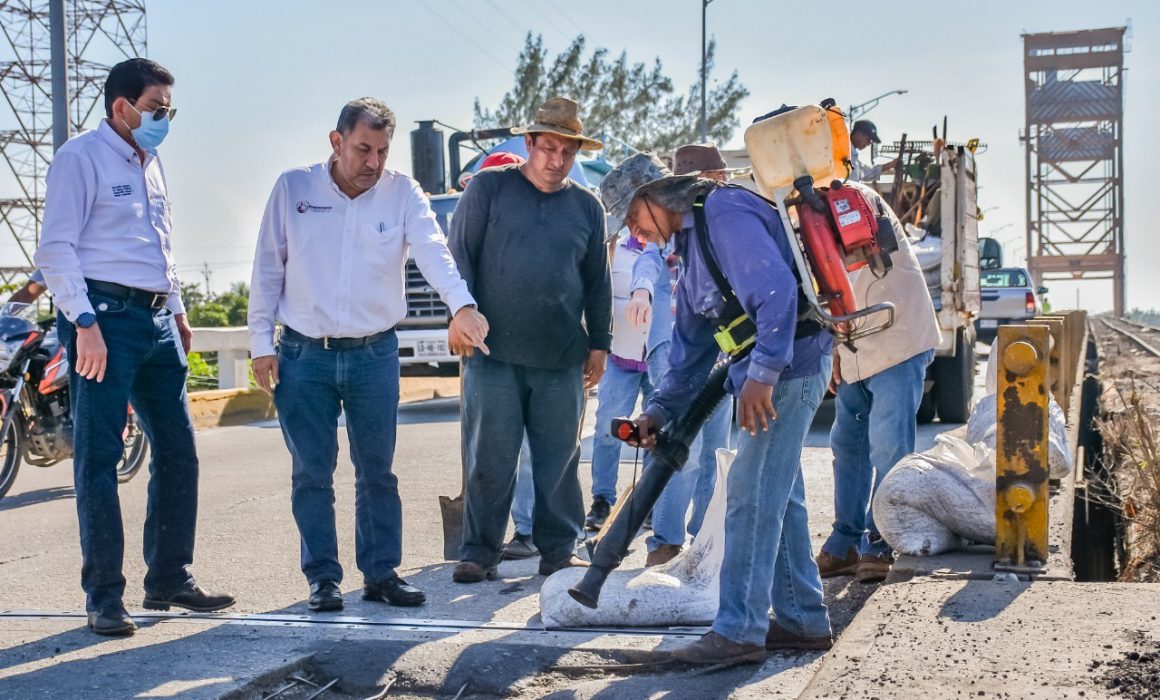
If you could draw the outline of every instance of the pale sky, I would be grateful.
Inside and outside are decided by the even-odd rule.
[[[161,152],[168,174],[175,219],[175,250],[184,280],[201,280],[201,264],[209,262],[215,292],[248,277],[260,216],[275,177],[286,168],[322,160],[328,153],[327,135],[345,101],[368,94],[384,99],[395,111],[400,122],[387,167],[410,172],[409,133],[418,119],[434,119],[469,129],[475,97],[493,107],[512,84],[516,59],[527,31],[540,33],[553,54],[581,32],[595,45],[649,64],[657,56],[681,91],[695,80],[700,53],[700,2],[696,0],[586,0],[445,0],[438,2],[347,0],[148,0],[149,56],[175,73],[174,103],[181,111]],[[913,138],[929,138],[931,126],[948,116],[950,140],[982,139],[990,149],[978,157],[980,208],[989,208],[979,234],[998,233],[1010,262],[1022,262],[1024,221],[1024,153],[1018,137],[1024,122],[1021,33],[1122,26],[1130,17],[1133,28],[1126,80],[1125,159],[1128,306],[1160,306],[1160,276],[1147,272],[1159,253],[1149,201],[1157,197],[1148,173],[1160,159],[1160,148],[1148,128],[1160,111],[1160,3],[1105,0],[1101,2],[980,0],[970,3],[875,2],[830,4],[752,0],[716,0],[709,6],[709,32],[718,39],[718,78],[736,68],[751,94],[739,111],[742,125],[782,103],[813,103],[829,95],[847,106],[899,87],[910,92],[887,99],[870,114],[885,142],[905,131]],[[1054,282],[1050,296],[1056,309],[1073,306],[1077,287],[1084,307],[1095,311],[1111,307],[1111,282]],[[841,7],[852,8],[842,22],[835,21]],[[741,130],[727,146],[741,146]]]

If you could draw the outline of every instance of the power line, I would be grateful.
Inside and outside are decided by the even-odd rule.
[[[539,9],[533,0],[525,0],[525,3],[538,15],[568,41],[570,42],[575,38],[562,30],[559,26],[543,13]]]
[[[498,65],[505,70],[514,72],[514,67],[506,64],[500,59],[493,54],[486,48],[478,43],[472,36],[454,25],[448,20],[437,12],[429,3],[424,2],[418,4],[425,9],[450,29],[462,36],[482,53],[490,58]]]
[[[576,22],[561,8],[554,2],[548,2],[548,5],[551,7],[580,32],[582,35],[586,33],[584,29]]]
[[[524,27],[530,27],[525,22],[516,19],[511,16],[492,0],[486,0],[484,1],[514,26],[523,28]]]

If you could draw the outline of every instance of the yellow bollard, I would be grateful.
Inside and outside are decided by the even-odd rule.
[[[995,569],[1033,573],[1042,571],[1046,565],[1048,549],[1048,402],[1051,329],[1045,324],[1030,325],[1009,325],[1000,327],[993,351],[998,353],[998,373],[996,451],[996,518]]]

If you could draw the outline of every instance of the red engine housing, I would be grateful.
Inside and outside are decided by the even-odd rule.
[[[828,303],[829,312],[834,316],[847,315],[857,310],[857,302],[848,275],[843,253],[839,245],[837,236],[831,227],[827,213],[818,212],[808,205],[800,205],[798,211],[802,241],[821,297]]]
[[[858,310],[858,304],[847,273],[869,265],[871,260],[880,253],[877,239],[878,223],[870,203],[863,193],[852,187],[839,186],[805,191],[797,206],[801,237],[822,300],[826,301],[831,314],[837,316],[850,314]],[[824,206],[814,199],[819,211],[809,204],[808,199],[819,197]]]

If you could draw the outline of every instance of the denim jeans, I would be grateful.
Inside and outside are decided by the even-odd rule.
[[[592,497],[604,497],[610,504],[616,503],[618,470],[623,442],[611,435],[611,422],[615,417],[630,416],[640,396],[648,397],[654,385],[650,382],[649,373],[628,370],[609,362],[598,388],[598,401],[595,418],[596,422],[592,455]]]
[[[511,514],[516,535],[527,537],[531,535],[534,515],[534,497],[533,472],[530,449],[526,431],[520,449],[516,485]]]
[[[325,349],[284,334],[278,346],[279,380],[273,396],[284,438],[292,458],[292,510],[300,535],[301,569],[309,582],[342,581],[343,570],[339,562],[334,506],[333,475],[337,464],[339,415],[345,410],[347,431],[355,474],[355,537],[356,563],[366,583],[379,583],[394,578],[402,555],[402,508],[392,464],[395,449],[399,393],[398,339],[392,331],[365,346],[343,350]]]
[[[852,546],[862,555],[888,554],[891,548],[878,535],[871,511],[872,498],[881,480],[900,459],[914,450],[916,431],[916,414],[922,397],[925,372],[933,357],[933,351],[928,350],[861,381],[840,384],[835,405],[835,421],[831,430],[830,441],[834,453],[835,503],[836,519],[830,536],[822,547],[823,551],[842,558]]]
[[[577,471],[580,454],[579,433],[584,401],[583,372],[581,365],[560,369],[542,369],[502,362],[477,353],[465,361],[463,392],[463,436],[467,468],[462,558],[488,566],[498,564],[515,490],[518,458],[522,437],[526,431],[532,461],[534,498],[533,541],[545,561],[554,562],[571,555],[583,523],[583,502]]]
[[[98,612],[122,603],[125,581],[122,571],[124,539],[116,470],[123,455],[127,410],[131,401],[152,447],[143,543],[144,557],[147,567],[144,585],[147,595],[165,596],[193,581],[188,569],[193,557],[198,497],[198,461],[186,390],[187,360],[172,314],[168,310],[156,311],[112,297],[89,293],[107,350],[107,369],[103,382],[81,378],[71,362],[70,388],[74,426],[74,479],[82,556],[81,580],[88,612]],[[58,334],[70,357],[76,356],[76,329],[62,314],[58,314]]]
[[[646,539],[647,550],[652,551],[665,544],[684,545],[686,531],[693,537],[699,531],[716,482],[716,449],[729,447],[729,434],[732,423],[732,397],[727,396],[720,407],[710,416],[690,447],[690,458],[684,468],[673,476],[654,506],[652,520],[653,534]],[[665,342],[658,345],[648,357],[650,382],[657,386],[669,368],[668,356],[671,343]],[[689,510],[690,500],[694,508],[686,526],[686,516]]]
[[[743,430],[739,435],[738,452],[728,476],[728,505],[725,527],[725,550],[720,579],[720,606],[713,628],[718,634],[738,643],[763,644],[768,629],[770,607],[778,624],[792,633],[809,636],[829,635],[830,625],[819,572],[812,553],[800,458],[803,443],[829,380],[832,359],[824,355],[820,372],[806,377],[780,380],[774,390],[773,403],[777,416],[768,429],[753,436]]]

